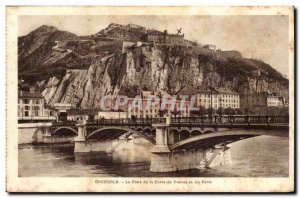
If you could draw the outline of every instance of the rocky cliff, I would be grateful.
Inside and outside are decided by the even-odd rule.
[[[193,87],[193,88],[213,86],[226,87],[240,93],[274,92],[287,97],[288,93],[288,80],[270,66],[260,61],[242,58],[239,52],[233,51],[228,52],[205,49],[199,46],[167,45],[148,44],[140,45],[134,44],[135,40],[130,37],[126,41],[132,42],[132,47],[122,49],[122,41],[111,38],[111,34],[106,33],[113,31],[110,25],[108,31],[102,30],[106,34],[99,36],[95,35],[84,37],[79,37],[71,33],[60,31],[54,27],[43,26],[29,34],[18,39],[19,50],[19,77],[22,81],[21,88],[25,88],[32,84],[45,96],[46,102],[50,105],[57,102],[71,103],[75,106],[83,108],[98,108],[100,96],[110,94],[124,94],[130,96],[137,94],[142,90],[162,90],[172,94],[176,94],[186,87]]]

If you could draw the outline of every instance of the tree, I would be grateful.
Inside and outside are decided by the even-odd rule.
[[[280,109],[279,114],[280,115],[284,116],[288,116],[289,114],[289,108],[288,107],[284,107]]]
[[[161,117],[165,117],[163,116],[168,115],[168,110],[166,109],[162,109],[164,110],[159,110],[159,116]]]
[[[245,114],[245,110],[240,108],[236,109],[236,114],[239,115],[244,115]]]
[[[207,113],[207,109],[203,106],[200,106],[198,113],[199,116],[202,116],[206,114]]]
[[[234,115],[235,113],[234,109],[233,109],[230,107],[229,107],[225,109],[224,112],[226,115]]]
[[[224,108],[223,107],[219,107],[216,111],[216,113],[220,115],[224,114]]]
[[[208,107],[207,112],[210,116],[210,114],[211,112],[213,116],[216,112],[217,111],[213,108],[209,108]]]
[[[231,115],[237,115],[237,109],[233,109],[233,114]]]
[[[253,110],[247,107],[247,108],[244,109],[244,113],[248,115],[251,114],[253,114]]]

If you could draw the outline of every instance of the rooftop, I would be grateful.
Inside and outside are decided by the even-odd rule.
[[[185,87],[185,88],[181,90],[178,94],[183,95],[191,95],[199,93],[205,93],[210,94],[212,92],[214,94],[236,94],[234,95],[240,94],[236,92],[227,88],[221,87],[216,88],[212,90],[208,89],[206,89],[203,87],[193,88],[195,87]]]
[[[44,98],[42,94],[37,92],[31,92],[33,91],[29,92],[31,91],[25,91],[21,90],[20,92],[19,90],[18,97],[21,98]]]
[[[233,94],[237,95],[240,94],[236,92],[227,88],[220,87],[222,88],[216,88],[216,90],[218,93],[225,94]]]
[[[71,115],[97,115],[99,110],[97,109],[69,109],[65,111],[68,113],[66,114]]]

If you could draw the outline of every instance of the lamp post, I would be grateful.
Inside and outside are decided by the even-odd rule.
[[[212,121],[213,119],[213,115],[212,102],[212,94],[214,87],[213,86],[209,86],[210,92],[210,112],[211,122],[214,122]]]
[[[162,95],[160,91],[158,95],[159,99],[159,117],[163,117],[163,112],[161,108],[162,100]]]
[[[210,108],[211,112],[210,110],[211,118],[211,123],[213,118],[212,105],[212,87],[210,88],[211,92],[210,96],[211,96],[210,104]]]

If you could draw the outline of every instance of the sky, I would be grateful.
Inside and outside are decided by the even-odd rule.
[[[169,33],[177,33],[177,29],[182,28],[182,32],[187,40],[197,41],[202,44],[209,44],[216,45],[217,49],[226,50],[235,50],[240,51],[245,58],[253,58],[264,61],[283,74],[288,76],[288,57],[289,53],[288,32],[288,16],[277,15],[261,16],[256,15],[252,16],[241,15],[237,16],[224,16],[220,15],[210,16],[176,16],[156,15],[134,16],[106,15],[80,16],[76,15],[64,16],[19,16],[18,27],[18,36],[24,36],[42,25],[50,25],[55,26],[60,30],[68,31],[80,36],[95,34],[112,23],[126,24],[131,23],[144,26],[147,28],[153,28],[162,31],[167,29]]]

